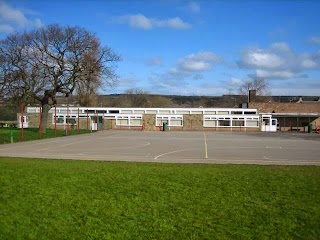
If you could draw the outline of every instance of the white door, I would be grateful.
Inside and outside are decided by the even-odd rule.
[[[262,117],[262,120],[261,131],[271,131],[269,130],[270,128],[270,118],[268,117]]]
[[[97,131],[98,129],[97,117],[91,117],[91,130],[93,131]]]
[[[273,132],[277,131],[277,119],[275,119],[271,118],[271,115],[262,115],[262,118],[261,131]]]
[[[28,117],[26,116],[22,116],[24,117],[19,116],[19,121],[18,125],[19,123],[18,127],[21,128],[28,128]]]
[[[275,132],[277,131],[277,119],[273,119],[273,117],[271,120],[270,131]]]

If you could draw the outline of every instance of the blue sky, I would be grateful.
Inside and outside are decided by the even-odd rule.
[[[138,88],[153,93],[187,95],[204,95],[213,96],[238,92],[239,86],[245,81],[256,78],[265,78],[269,83],[270,90],[273,95],[320,95],[320,1],[274,1],[251,1],[247,0],[205,1],[160,0],[156,1],[113,0],[45,1],[36,0],[0,1],[0,38],[4,38],[9,33],[57,23],[61,25],[81,26],[95,33],[100,39],[103,45],[107,45],[121,55],[123,60],[118,64],[119,81],[117,87],[106,89],[103,93],[123,93],[126,89]]]

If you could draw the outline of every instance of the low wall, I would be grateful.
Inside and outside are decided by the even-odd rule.
[[[115,129],[116,127],[116,120],[114,119],[104,119],[103,122],[103,126],[105,130]]]
[[[238,127],[205,127],[204,130],[206,131],[210,131],[227,132],[256,132],[260,131],[260,128],[254,128],[240,127],[242,128]]]

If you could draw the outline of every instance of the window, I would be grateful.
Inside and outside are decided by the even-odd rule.
[[[183,116],[181,115],[158,115],[156,119],[156,126],[163,125],[163,123],[167,123],[169,127],[170,126],[183,126]]]
[[[258,121],[259,120],[247,120],[246,122],[246,126],[251,127],[258,127],[259,126]]]
[[[244,126],[244,120],[233,120],[232,122],[232,126]]]
[[[218,111],[218,114],[225,115],[229,114],[229,112],[227,111]]]
[[[63,124],[64,122],[64,117],[62,116],[57,116],[56,121],[56,123]]]
[[[159,110],[159,114],[169,114],[172,112],[169,110]]]
[[[121,110],[121,113],[124,114],[131,114],[132,112],[132,110]]]
[[[263,125],[269,125],[270,123],[269,124],[270,120],[268,119],[263,119]]]
[[[206,120],[204,123],[204,127],[216,127],[217,125],[217,121],[215,120]]]
[[[85,113],[95,113],[95,110],[85,110]]]
[[[216,114],[216,111],[205,111],[206,114]]]
[[[158,112],[155,110],[146,110],[146,114],[156,114]]]
[[[219,120],[219,126],[230,126],[230,120]]]
[[[119,113],[119,110],[109,110],[109,113]]]
[[[232,111],[231,114],[240,115],[242,115],[242,111]]]
[[[191,114],[203,114],[203,112],[201,111],[192,111]]]
[[[163,123],[167,123],[168,125],[168,119],[157,119],[157,124],[160,125],[158,124],[162,125]]]
[[[74,118],[66,118],[66,123],[69,124],[76,124],[76,119]]]
[[[171,120],[170,121],[170,125],[173,126],[182,126],[182,120],[178,119],[173,119]]]
[[[144,110],[134,110],[134,113],[139,114],[144,114]]]
[[[176,113],[179,114],[190,114],[190,112],[189,111],[177,110]]]
[[[141,126],[142,124],[142,119],[130,119],[130,125],[133,126]]]
[[[129,120],[127,119],[117,119],[116,121],[116,125],[124,126],[128,126],[129,124]]]

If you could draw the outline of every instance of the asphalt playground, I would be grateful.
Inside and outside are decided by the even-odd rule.
[[[153,162],[180,163],[236,164],[288,165],[320,165],[320,134],[295,133],[273,133],[259,132],[255,133],[237,132],[175,132],[171,131],[163,132],[125,131],[124,130],[116,131],[112,130],[80,135],[9,144],[0,145],[0,156],[57,159],[91,160],[110,161]]]

